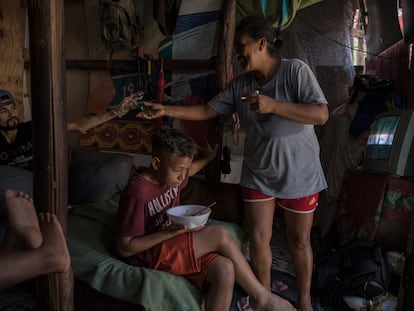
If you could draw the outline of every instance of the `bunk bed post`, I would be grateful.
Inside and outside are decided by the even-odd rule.
[[[29,29],[31,90],[33,137],[33,153],[34,199],[37,210],[56,214],[66,235],[67,229],[67,139],[65,114],[66,110],[64,53],[63,48],[64,0],[34,0],[28,2]],[[63,274],[50,274],[36,279],[38,301],[40,310],[73,310],[73,275],[71,271]]]
[[[236,25],[237,0],[223,0],[222,17],[222,26],[217,43],[216,81],[216,91],[219,92],[225,88],[230,79],[230,71],[232,62],[233,46],[233,41]],[[221,176],[220,165],[223,133],[223,129],[225,117],[218,117],[209,123],[209,140],[213,145],[218,144],[218,152],[215,161],[209,164],[206,171],[207,179],[212,180],[220,181]]]

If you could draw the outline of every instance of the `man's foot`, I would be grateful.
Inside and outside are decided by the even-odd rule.
[[[43,243],[39,250],[45,253],[44,254],[51,271],[49,272],[65,272],[69,270],[70,266],[70,257],[66,242],[66,240],[62,230],[62,228],[57,218],[54,214],[48,213],[39,213],[39,223],[41,232],[43,236]]]
[[[31,197],[25,193],[8,189],[4,193],[7,216],[7,231],[4,243],[4,247],[7,249],[13,250],[34,249],[39,247],[42,243],[42,236],[39,228],[39,224],[35,208]]]

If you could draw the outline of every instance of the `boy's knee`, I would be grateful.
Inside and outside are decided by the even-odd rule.
[[[228,258],[226,257],[220,256],[214,263],[214,267],[213,269],[216,276],[221,279],[225,274],[226,278],[231,282],[234,282],[235,275],[235,271],[233,262]]]
[[[208,226],[208,230],[210,230],[209,237],[210,237],[215,240],[220,247],[225,247],[231,244],[231,243],[235,243],[235,241],[229,231],[224,226],[220,225],[215,225],[211,226]]]
[[[216,236],[219,237],[223,236],[224,238],[231,237],[230,233],[229,232],[224,226],[220,225],[212,225],[207,227],[208,230],[211,230],[211,233]]]

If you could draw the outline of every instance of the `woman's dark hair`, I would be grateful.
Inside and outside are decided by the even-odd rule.
[[[152,139],[152,154],[158,156],[162,156],[164,155],[169,156],[174,153],[182,157],[193,158],[197,151],[197,145],[192,137],[186,135],[182,132],[176,129],[167,127],[159,130],[154,133]]]
[[[271,56],[276,58],[280,58],[280,52],[284,42],[279,38],[280,32],[272,26],[270,22],[261,16],[247,16],[242,19],[238,24],[235,33],[236,43],[242,35],[246,35],[253,39],[253,40],[258,41],[262,38],[265,38],[268,43],[268,49]]]

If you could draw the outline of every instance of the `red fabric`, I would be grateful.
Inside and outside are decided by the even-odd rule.
[[[156,101],[159,103],[163,103],[164,101],[164,92],[166,81],[165,83],[164,66],[164,58],[161,58],[160,72],[159,72],[156,85],[157,85]],[[159,118],[155,119],[155,127],[159,130],[162,126],[162,118]]]
[[[319,193],[316,193],[309,196],[293,199],[281,199],[277,198],[276,200],[278,205],[283,208],[290,211],[298,213],[306,213],[313,212],[317,205],[318,201]],[[256,202],[265,201],[274,198],[263,193],[259,190],[245,187],[242,187],[243,193],[243,201],[250,202]]]
[[[411,210],[407,210],[390,207],[384,206],[382,213],[383,218],[388,220],[397,221],[409,223],[411,222],[411,218],[412,212]]]
[[[178,275],[182,275],[201,289],[203,283],[211,265],[219,256],[217,253],[209,253],[197,259],[194,252],[194,232],[190,232],[175,237],[157,245],[153,249],[153,262],[146,265],[146,267]]]
[[[295,213],[308,213],[313,212],[316,208],[318,201],[319,193],[316,193],[309,196],[304,197],[295,199],[278,199],[278,205],[285,209]]]
[[[348,236],[355,232],[361,228],[366,227],[370,228],[368,234],[368,238],[374,239],[378,224],[373,222],[377,213],[378,207],[382,205],[383,200],[387,186],[387,176],[366,173],[365,171],[359,170],[351,170],[349,176],[346,192],[346,215],[345,224],[338,227],[340,237]]]
[[[262,193],[260,190],[244,187],[242,188],[243,192],[243,201],[252,202],[257,201],[261,201],[273,199],[273,197]]]
[[[165,186],[152,184],[137,173],[135,173],[129,180],[120,197],[119,206],[117,214],[117,220],[116,233],[118,237],[138,237],[147,234],[165,230],[171,223],[166,213],[167,209],[174,206],[179,205],[180,195],[181,190],[186,187],[188,180],[188,175],[185,179],[178,187],[172,188]],[[153,255],[152,248],[128,258],[128,262],[133,265],[141,266],[145,266],[148,262],[152,262]]]
[[[346,185],[346,200],[345,209],[339,209],[337,216],[338,228],[338,232],[341,239],[347,239],[359,236],[363,236],[372,240],[375,240],[380,225],[382,220],[402,220],[404,223],[411,220],[412,209],[407,209],[407,206],[398,206],[403,201],[396,199],[402,196],[409,196],[414,195],[414,183],[404,179],[396,177],[369,173],[362,170],[353,170],[349,172],[348,181]],[[390,201],[386,200],[387,194]],[[395,199],[395,202],[390,199]]]
[[[178,187],[170,188],[164,185],[157,185],[149,182],[136,172],[130,179],[122,193],[120,199],[117,217],[117,234],[122,237],[139,236],[164,230],[170,223],[166,211],[168,208],[179,205],[181,190],[188,184],[188,176]]]

